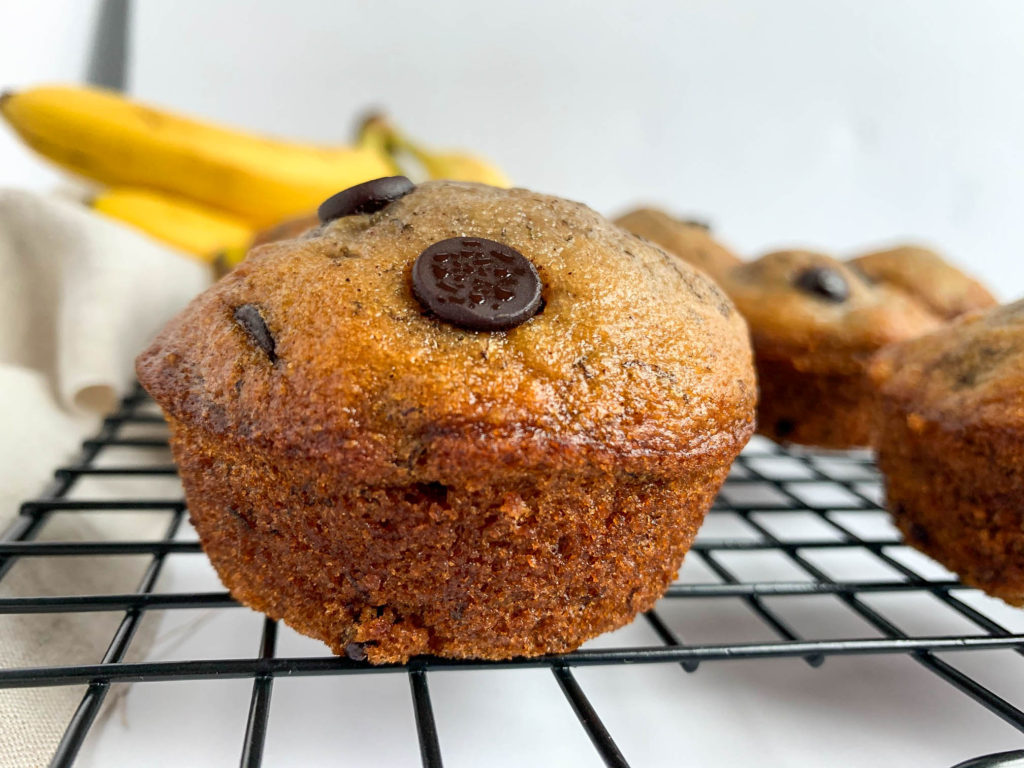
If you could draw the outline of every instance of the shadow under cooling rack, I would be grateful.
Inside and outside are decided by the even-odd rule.
[[[359,675],[406,675],[422,764],[441,767],[444,759],[427,674],[450,669],[548,668],[600,758],[609,767],[629,764],[573,670],[596,666],[677,664],[690,673],[706,662],[795,657],[816,668],[829,657],[903,655],[949,684],[949,695],[966,695],[1017,730],[1024,733],[1022,700],[1009,700],[946,659],[950,652],[966,654],[1002,649],[1024,656],[1024,634],[1012,631],[968,597],[972,592],[933,566],[909,557],[879,506],[879,479],[868,453],[826,453],[785,449],[758,440],[739,458],[687,560],[683,577],[643,619],[660,642],[649,646],[587,648],[560,656],[493,662],[416,658],[406,665],[374,666],[334,656],[277,656],[277,623],[263,618],[258,656],[243,658],[125,661],[138,627],[149,611],[235,608],[226,591],[160,592],[153,590],[169,559],[200,552],[198,542],[180,536],[188,516],[181,498],[89,499],[72,492],[93,479],[174,480],[175,467],[167,461],[166,438],[146,436],[164,422],[141,390],[136,390],[105,423],[97,437],[86,441],[76,462],[57,469],[52,484],[40,498],[24,503],[19,516],[0,539],[0,579],[25,558],[81,556],[105,557],[148,556],[148,565],[134,593],[43,596],[21,595],[0,598],[0,614],[123,612],[123,617],[99,663],[1,669],[0,688],[83,685],[88,686],[51,763],[55,766],[71,766],[114,683],[250,678],[252,686],[244,733],[237,734],[242,766],[261,765],[275,679],[298,676]],[[687,643],[665,615],[683,601],[730,601],[770,631],[770,641]],[[162,536],[149,540],[61,541],[46,535],[49,523],[62,514],[151,511],[168,519]],[[837,600],[871,628],[871,636],[806,639],[773,602],[779,598],[807,601],[825,596]],[[954,634],[931,634],[906,628],[875,603],[874,596],[900,597],[926,594],[940,602],[970,629]],[[976,759],[971,765],[1010,765],[1024,757],[1022,752]],[[152,453],[153,459],[119,465],[116,458],[120,448]],[[758,562],[770,558],[789,578],[758,571]],[[686,579],[690,567],[699,567],[704,578]]]

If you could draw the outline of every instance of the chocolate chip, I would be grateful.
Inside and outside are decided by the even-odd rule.
[[[227,507],[227,511],[245,524],[249,529],[255,529],[255,524],[250,518],[250,516],[233,507]]]
[[[712,225],[708,220],[693,218],[685,218],[680,221],[686,225],[692,227],[699,228],[707,232],[712,231]]]
[[[908,534],[909,540],[922,546],[927,546],[931,544],[931,536],[928,529],[917,523],[910,523]]]
[[[368,214],[381,210],[393,202],[410,193],[416,186],[405,176],[392,176],[379,178],[356,185],[337,193],[323,202],[318,209],[318,215],[322,224],[338,218],[358,214]]]
[[[846,300],[849,296],[849,286],[845,277],[834,269],[827,267],[810,267],[798,274],[794,283],[798,287],[805,291],[816,295],[829,301],[838,303]]]
[[[795,430],[796,424],[792,420],[784,418],[776,420],[775,429],[776,435],[781,438],[784,438],[790,435]]]
[[[354,661],[365,661],[367,658],[367,654],[364,646],[362,643],[354,642],[346,644],[345,653],[348,658]]]
[[[421,499],[433,504],[443,505],[447,503],[448,495],[448,487],[443,484],[436,482],[415,484],[414,488],[419,492]]]
[[[438,242],[425,249],[415,261],[412,271],[412,293],[424,307],[441,319],[463,328],[479,331],[493,331],[510,329],[524,322],[538,312],[541,305],[541,281],[533,264],[520,253],[507,245],[483,238],[459,237]]]
[[[244,304],[234,309],[234,319],[249,336],[252,340],[268,357],[272,362],[276,362],[275,342],[257,306],[253,304]]]

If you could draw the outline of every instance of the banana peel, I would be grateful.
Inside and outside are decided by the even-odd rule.
[[[183,199],[145,189],[129,188],[113,188],[98,192],[88,203],[97,212],[137,229],[205,263],[211,264],[218,275],[226,273],[244,260],[249,251],[260,245],[297,237],[320,222],[314,213],[287,220],[267,229],[256,230],[236,217]]]
[[[98,212],[131,226],[204,262],[211,263],[215,254],[227,251],[244,253],[254,239],[255,231],[248,223],[228,213],[217,211],[182,198],[146,189],[134,188],[112,188],[100,192],[91,199],[90,206]]]
[[[328,147],[266,138],[146,106],[115,93],[90,87],[54,85],[6,93],[0,99],[0,113],[27,145],[67,170],[111,187],[145,188],[226,211],[256,227],[271,226],[287,218],[302,215],[339,190],[372,179],[395,174],[395,166],[372,132],[356,145]]]
[[[408,175],[413,177],[421,175],[407,169],[403,161],[411,158],[429,179],[443,179],[481,183],[506,188],[513,186],[510,180],[502,170],[489,161],[475,154],[454,150],[433,150],[412,139],[382,115],[373,114],[365,118],[358,133],[358,143],[371,143],[387,152],[394,163]]]
[[[53,85],[0,94],[0,114],[30,147],[69,171],[109,187],[94,196],[90,204],[97,211],[135,227],[224,271],[241,261],[252,246],[294,236],[318,223],[311,211],[336,191],[365,181],[405,171],[406,175],[510,186],[508,178],[497,166],[470,152],[433,150],[411,139],[380,114],[365,120],[351,146],[325,147],[266,138],[149,107],[112,92],[89,87]],[[410,160],[417,168],[407,170]]]

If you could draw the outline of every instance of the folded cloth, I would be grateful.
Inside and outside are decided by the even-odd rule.
[[[0,190],[0,422],[0,532],[7,528],[23,499],[39,494],[56,466],[72,456],[83,437],[96,430],[102,417],[133,384],[133,358],[170,317],[211,281],[209,268],[75,203],[17,190]],[[18,667],[99,662],[121,617],[107,612],[0,616],[0,667]],[[83,692],[81,688],[61,687],[0,690],[0,765],[18,768],[47,764]],[[0,596],[32,596],[133,591],[147,563],[137,558],[74,558],[23,558],[0,582]],[[120,515],[67,515],[46,524],[48,537],[85,540],[160,536],[167,520],[142,513]],[[103,495],[102,485],[93,484],[89,495]]]

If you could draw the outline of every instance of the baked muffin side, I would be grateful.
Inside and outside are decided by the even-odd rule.
[[[567,650],[649,608],[671,581],[729,465],[753,430],[755,387],[745,325],[731,303],[707,277],[610,224],[582,205],[525,191],[432,181],[375,213],[338,218],[303,239],[265,245],[173,321],[138,361],[139,379],[168,414],[190,510],[204,546],[226,585],[238,599],[328,643],[336,652],[365,653],[372,662],[400,661],[418,653],[496,658]],[[412,295],[409,273],[417,256],[434,243],[453,237],[489,238],[517,250],[533,262],[543,284],[543,309],[517,327],[491,333],[467,331],[433,317]]]
[[[339,484],[333,466],[301,459],[273,459],[173,422],[175,454],[181,467],[192,516],[206,550],[230,592],[242,602],[327,643],[336,654],[365,653],[373,663],[402,661],[419,654],[495,659],[570,651],[594,635],[616,628],[652,606],[670,584],[728,468],[724,463],[663,478],[611,471],[508,474],[500,480],[452,485],[426,480],[402,484]]]
[[[886,344],[925,333],[940,324],[934,316],[903,295],[887,287],[870,284],[845,264],[821,253],[796,250],[771,253],[728,272],[720,283],[750,324],[760,391],[757,431],[777,441],[840,449],[869,445],[875,389],[866,373],[871,356]]]
[[[1024,397],[1024,301],[968,316],[942,331],[883,350],[872,364],[871,375],[880,388],[880,406],[876,415],[878,464],[885,477],[887,504],[906,541],[960,575],[963,581],[1015,605],[1024,605]]]
[[[944,261],[937,253],[918,246],[904,246],[866,254],[843,262],[806,251],[780,251],[746,263],[715,241],[700,223],[680,220],[654,208],[638,208],[616,219],[617,224],[656,243],[712,276],[736,302],[748,321],[754,343],[760,391],[758,431],[777,441],[837,449],[865,447],[871,443],[871,417],[876,390],[866,374],[867,360],[884,345],[923,333],[965,312],[995,305],[995,300],[983,285]]]

